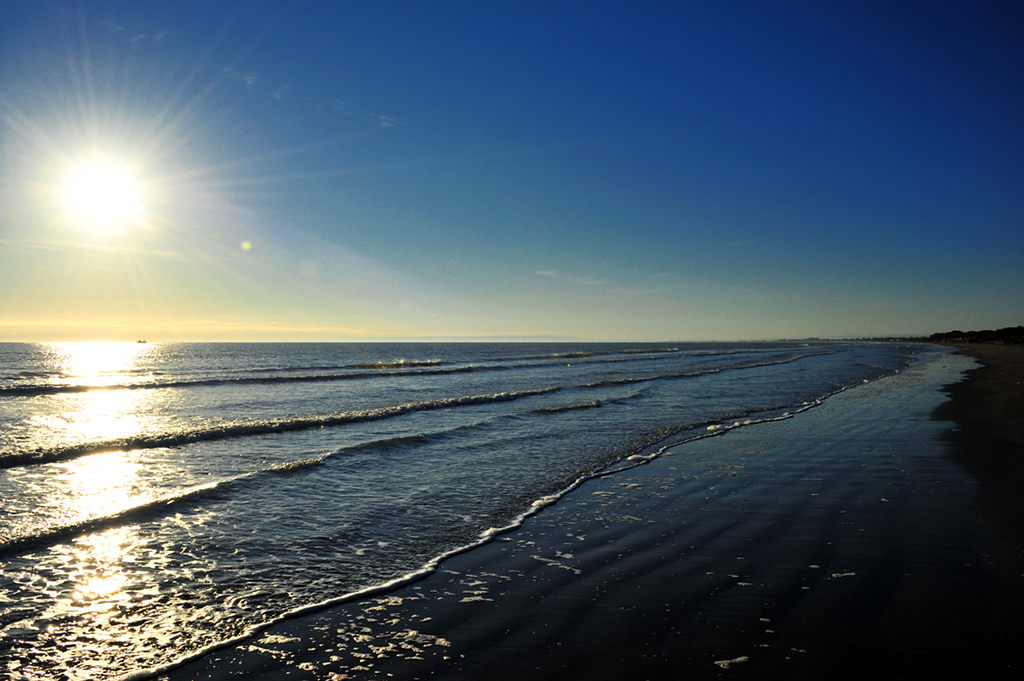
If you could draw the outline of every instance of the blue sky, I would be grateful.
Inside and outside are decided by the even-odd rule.
[[[1024,7],[1014,3],[874,2],[541,3],[255,2],[230,3],[6,2],[0,37],[0,340],[134,339],[175,340],[552,339],[715,340],[915,334],[1024,324]],[[141,220],[104,229],[82,227],[56,198],[70,166],[98,155],[130,168],[144,198]]]

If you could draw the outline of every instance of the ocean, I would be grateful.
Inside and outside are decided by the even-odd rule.
[[[489,542],[591,480],[646,464],[673,446],[773,421],[799,419],[834,395],[942,356],[929,346],[893,343],[798,342],[697,344],[517,343],[158,344],[140,343],[0,344],[0,666],[13,678],[107,679],[149,674],[303,612],[383,592],[429,574],[446,558]]]

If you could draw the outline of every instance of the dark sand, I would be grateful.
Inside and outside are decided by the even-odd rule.
[[[982,366],[972,371],[966,380],[948,387],[947,392],[951,399],[939,409],[937,416],[959,423],[959,429],[952,435],[957,447],[956,456],[976,475],[983,486],[983,514],[995,531],[1007,554],[1016,553],[1016,564],[1024,567],[1024,345],[980,344],[963,344],[955,346],[960,352],[980,360]]]
[[[945,406],[941,383],[955,381],[969,360],[952,355],[927,372],[914,371],[842,393],[799,418],[732,431],[725,436],[682,445],[648,465],[589,482],[499,540],[446,561],[432,576],[385,596],[353,602],[277,624],[247,642],[215,652],[167,675],[171,679],[597,679],[698,679],[716,677],[787,679],[953,678],[967,672],[993,678],[1021,678],[1024,577],[1020,563],[1013,488],[1021,469],[1008,419],[1020,437],[1020,353],[998,349],[966,382],[949,389],[954,404]],[[1008,390],[1019,398],[1007,412]]]

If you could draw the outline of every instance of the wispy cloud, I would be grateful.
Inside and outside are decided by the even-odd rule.
[[[381,128],[390,128],[398,125],[398,121],[391,117],[383,115],[371,114],[370,119],[372,123]]]
[[[350,117],[355,116],[357,112],[354,111],[346,101],[340,98],[334,98],[332,99],[319,101],[316,105],[319,111],[339,114]]]
[[[219,75],[212,84],[225,81],[239,85],[256,94],[262,93],[268,98],[279,101],[287,99],[303,101],[321,111],[365,121],[370,126],[379,130],[401,127],[403,123],[395,117],[352,106],[340,97],[332,97],[326,92],[320,92],[314,87],[303,87],[303,83],[283,82],[273,75],[235,67],[262,38],[262,33],[229,63],[221,67]],[[153,31],[151,27],[145,27],[148,31],[140,31],[138,26],[123,25],[108,19],[100,23],[108,32],[118,37],[119,41],[130,45],[135,49],[143,45],[162,44],[170,35],[166,30]],[[276,21],[266,28],[271,29]]]
[[[391,116],[372,112],[360,111],[350,106],[348,102],[338,97],[329,98],[316,94],[311,96],[307,93],[302,99],[319,111],[364,120],[372,127],[385,130],[402,126],[402,122]],[[255,91],[258,84],[268,97],[278,101],[289,98],[294,99],[304,91],[301,84],[297,87],[290,82],[277,85],[257,72],[236,69],[230,66],[224,66],[221,70],[222,76],[231,82],[243,85],[246,89]]]
[[[139,43],[143,42],[162,43],[168,34],[167,30],[159,30],[154,33],[137,32],[132,31],[122,36],[122,40],[129,43]],[[124,33],[130,29],[122,25],[118,24],[111,20],[99,21],[99,24],[115,35]]]
[[[244,84],[246,87],[251,89],[254,84],[258,81],[257,75],[253,72],[240,71],[226,65],[222,70],[222,74],[230,81]]]
[[[167,31],[162,30],[154,34],[150,34],[140,33],[129,39],[130,42],[135,43],[144,41],[158,43],[156,44],[162,43],[167,34]],[[119,27],[118,30],[124,30]]]
[[[287,83],[276,89],[267,93],[274,98],[280,100],[287,91],[291,89],[291,84]]]
[[[579,277],[571,275],[562,274],[555,270],[544,270],[542,271],[536,271],[535,274],[541,276],[560,280],[586,286],[602,286],[605,282],[589,277]]]

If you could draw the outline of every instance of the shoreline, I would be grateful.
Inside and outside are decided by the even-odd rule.
[[[252,640],[216,652],[158,678],[174,681],[246,678],[340,679],[359,678],[510,679],[715,678],[939,678],[959,661],[998,679],[1019,674],[1021,575],[1001,542],[991,541],[982,519],[991,492],[963,470],[968,463],[959,441],[981,442],[969,417],[988,418],[971,390],[956,387],[976,380],[982,369],[973,369],[958,382],[929,383],[913,372],[840,394],[802,417],[682,445],[662,459],[608,478],[595,479],[516,530],[470,552],[448,559],[429,577],[391,593],[276,624]],[[932,364],[951,364],[950,373],[966,368],[966,360],[951,356]],[[947,419],[954,413],[964,420],[959,433]],[[981,468],[999,478],[998,470],[983,460]]]

